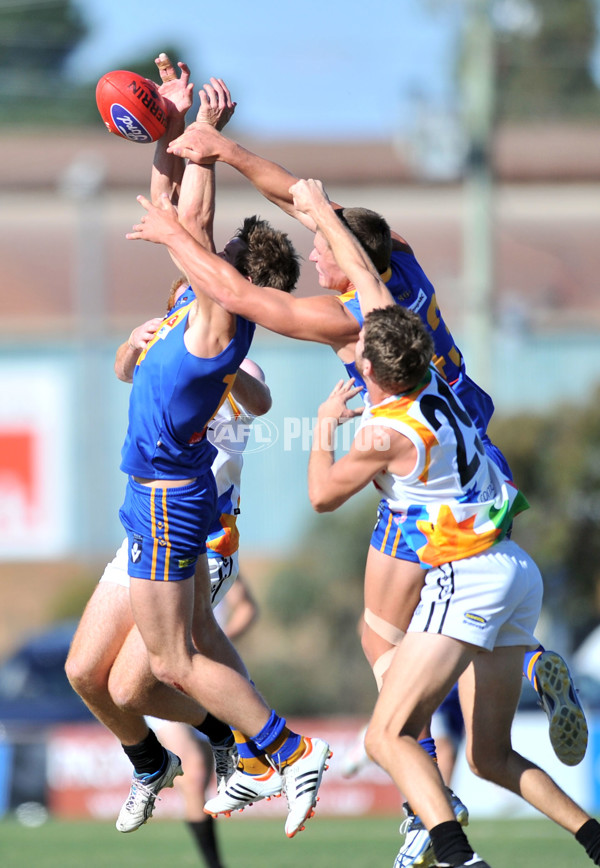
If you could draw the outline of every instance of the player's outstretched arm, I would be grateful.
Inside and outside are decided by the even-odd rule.
[[[360,302],[361,310],[365,316],[372,309],[385,307],[394,304],[394,299],[386,286],[380,278],[371,260],[355,237],[338,218],[321,182],[313,179],[297,181],[290,189],[297,210],[308,215],[313,221],[330,246],[337,263],[357,290]]]
[[[297,179],[294,175],[278,164],[251,152],[239,144],[215,131],[191,123],[182,135],[171,142],[169,149],[172,153],[198,163],[203,163],[219,161],[229,164],[247,178],[263,196],[314,231],[314,225],[308,216],[299,212],[295,208],[289,191],[290,187]]]
[[[247,149],[240,144],[214,131],[190,124],[182,135],[174,139],[169,145],[169,149],[172,153],[198,163],[225,162],[234,168],[248,179],[262,195],[314,232],[317,228],[310,217],[296,209],[289,191],[298,178],[288,170],[280,165]],[[396,249],[411,253],[412,250],[404,238],[392,230],[393,245]],[[334,208],[340,207],[338,203],[332,202]]]
[[[202,246],[215,252],[213,231],[215,204],[215,181],[214,164],[201,165],[189,162],[185,170],[182,182],[178,208],[179,221]],[[199,92],[200,106],[197,117],[197,122],[218,129],[224,127],[233,114],[236,105],[231,98],[230,92],[222,79],[211,78],[209,83],[205,83]]]
[[[161,80],[158,91],[165,100],[168,110],[166,131],[156,143],[151,179],[150,198],[155,202],[165,192],[176,204],[186,161],[167,151],[168,144],[175,137],[180,135],[185,127],[185,117],[193,101],[193,84],[190,80],[190,71],[188,66],[180,61],[176,68],[166,54],[162,51],[155,60]]]
[[[191,283],[196,282],[200,291],[226,308],[235,303],[235,297],[241,293],[248,283],[233,266],[220,257],[201,246],[179,220],[177,211],[167,196],[163,195],[155,206],[145,196],[139,195],[137,200],[147,212],[126,236],[127,240],[144,240],[164,244],[182,266]],[[240,311],[232,310],[234,314]]]
[[[176,210],[164,195],[156,207],[143,196],[137,196],[138,200],[147,213],[126,237],[130,240],[144,240],[165,244],[181,267],[194,287],[231,313],[238,314],[277,333],[302,340],[324,343],[336,348],[357,340],[358,326],[354,317],[332,296],[297,298],[278,289],[254,286],[224,259],[203,249],[179,223]]]

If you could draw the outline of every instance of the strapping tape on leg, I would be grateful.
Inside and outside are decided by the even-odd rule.
[[[405,632],[389,622],[386,621],[373,613],[369,608],[365,608],[364,613],[364,622],[371,630],[390,644],[395,646],[399,645],[405,634]]]
[[[383,653],[374,663],[372,669],[377,685],[378,691],[381,691],[383,683],[383,678],[390,666],[396,651],[396,646]]]

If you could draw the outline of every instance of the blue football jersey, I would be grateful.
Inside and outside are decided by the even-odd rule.
[[[463,357],[441,315],[437,302],[434,288],[413,254],[402,251],[392,251],[391,268],[382,277],[397,303],[419,315],[434,342],[434,352],[433,363],[438,371],[457,393],[480,432],[485,433],[494,409],[492,398],[472,380],[467,375]],[[364,320],[356,290],[352,289],[338,298],[362,326]],[[354,377],[358,385],[365,385],[353,362],[345,365],[350,377]]]
[[[207,425],[228,395],[241,362],[247,354],[255,331],[255,324],[237,315],[235,335],[224,350],[214,358],[199,358],[188,351],[183,339],[194,300],[174,307],[139,357],[134,374],[129,407],[129,425],[122,451],[121,469],[131,475],[144,478],[167,478],[172,479],[198,477],[209,470],[216,454],[216,449],[206,438]]]

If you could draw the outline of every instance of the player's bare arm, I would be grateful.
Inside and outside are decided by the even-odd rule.
[[[200,165],[189,163],[186,168],[178,208],[178,216],[181,223],[202,246],[214,252],[213,228],[215,205],[215,189],[214,164]],[[200,106],[197,116],[197,122],[218,129],[223,128],[231,118],[235,109],[235,104],[224,81],[213,77],[199,90]]]
[[[353,380],[339,382],[326,401],[320,405],[314,431],[308,470],[308,491],[311,504],[317,512],[327,512],[335,510],[374,479],[379,472],[388,469],[400,474],[406,474],[413,468],[416,460],[416,449],[409,439],[388,427],[377,425],[369,425],[359,429],[348,453],[335,461],[335,433],[338,426],[349,418],[362,412],[362,408],[355,410],[348,408],[346,403],[361,390],[353,386]]]
[[[163,321],[163,318],[154,318],[133,329],[128,339],[117,349],[114,366],[115,373],[121,381],[131,383],[133,380],[133,375],[138,358],[158,329]]]
[[[387,466],[387,451],[374,449],[372,429],[360,429],[348,453],[339,460],[335,461],[335,437],[337,428],[346,420],[360,413],[362,408],[351,410],[346,403],[361,390],[353,385],[353,380],[339,381],[327,400],[320,405],[314,429],[308,468],[308,493],[311,504],[317,512],[327,512],[335,510],[353,495],[367,485],[379,471]]]
[[[168,110],[166,131],[163,136],[157,141],[155,151],[151,180],[151,198],[154,202],[165,192],[176,204],[185,166],[185,161],[171,153],[167,152],[167,146],[172,138],[181,134],[185,127],[185,116],[193,101],[193,84],[190,80],[190,71],[188,65],[180,61],[176,68],[165,53],[160,53],[155,60],[161,81],[158,91],[165,100]]]
[[[224,162],[231,166],[247,178],[263,196],[297,219],[313,232],[317,228],[308,215],[298,211],[295,207],[289,189],[299,178],[279,164],[258,155],[218,132],[190,124],[182,135],[172,140],[168,149],[173,153],[198,163]],[[399,234],[391,232],[397,248],[412,252],[410,246]],[[334,208],[340,207],[338,203],[332,202]]]
[[[336,425],[332,421],[331,417],[324,417],[317,420],[313,434],[313,443],[309,459],[308,480],[309,499],[316,512],[332,512],[370,483],[378,473],[390,467],[392,460],[397,457],[398,447],[397,438],[405,440],[408,447],[415,449],[408,439],[388,428],[381,426],[368,426],[359,430],[348,453],[336,461],[333,446]]]
[[[262,416],[271,409],[272,403],[271,392],[265,381],[264,371],[251,359],[246,358],[242,362],[236,376],[231,392],[233,398],[240,403],[244,408],[255,416]]]
[[[179,199],[178,218],[182,226],[206,249],[214,252],[213,228],[215,204],[215,180],[214,165],[198,165],[191,163],[186,166],[182,179]],[[186,342],[191,352],[212,357],[223,348],[223,339],[232,332],[233,320],[222,309],[216,310],[209,309],[216,303],[201,294],[196,297],[194,314],[201,308],[204,317],[202,321],[193,316],[189,317],[191,327],[186,336]],[[236,106],[224,81],[213,77],[199,90],[200,106],[197,116],[197,122],[220,128],[224,127],[233,114]],[[171,252],[171,256],[180,270],[184,270]],[[216,333],[220,328],[223,333],[217,337]],[[171,156],[175,160],[184,162],[181,158]]]
[[[180,225],[187,230],[202,247],[214,253],[215,249],[213,234],[215,205],[215,177],[214,166],[202,166],[194,164],[187,164],[182,183],[180,200],[177,212]],[[185,273],[187,269],[176,259],[179,268]],[[172,258],[174,258],[172,251],[170,251]]]
[[[332,295],[298,299],[277,289],[252,286],[234,267],[218,256],[203,250],[180,224],[175,210],[166,197],[162,197],[157,206],[153,206],[144,196],[138,196],[138,201],[148,212],[126,237],[130,240],[145,240],[165,244],[183,268],[193,286],[230,312],[240,315],[280,334],[298,339],[324,343],[336,349],[355,343],[359,332],[358,323]]]
[[[202,129],[191,123],[182,135],[172,141],[169,146],[169,150],[178,155],[196,162],[225,162],[246,177],[262,195],[314,232],[317,228],[310,217],[296,210],[289,189],[299,179],[282,166],[256,154],[225,136],[207,129]],[[393,248],[404,252],[413,253],[412,249],[406,240],[396,232],[392,231]],[[331,202],[334,208],[341,207],[337,202]]]
[[[182,181],[180,203],[178,214],[179,225],[193,236],[195,242],[208,251],[214,252],[213,233],[213,222],[215,195],[215,179],[214,166],[202,166],[188,163]],[[224,350],[235,331],[234,317],[207,295],[203,294],[195,282],[192,274],[188,274],[188,279],[195,292],[195,299],[189,314],[184,340],[189,353],[206,358],[213,358]],[[185,266],[168,247],[171,256],[183,272],[187,272]]]
[[[228,616],[227,621],[223,628],[226,636],[231,640],[239,639],[252,625],[257,620],[259,613],[258,605],[247,584],[241,574],[227,593]]]
[[[215,204],[215,187],[214,164],[199,165],[188,163],[184,177],[178,211],[180,222],[203,247],[215,252],[213,231]],[[198,93],[200,102],[196,123],[220,130],[224,128],[233,115],[236,105],[224,81],[211,76],[210,83],[205,83]]]
[[[290,188],[290,193],[293,197],[296,209],[310,216],[329,245],[339,266],[357,290],[359,296],[361,309],[365,316],[370,310],[394,304],[394,299],[386,286],[381,279],[371,260],[357,240],[338,218],[321,182],[313,179],[299,181]]]
[[[229,164],[247,178],[264,197],[271,201],[291,216],[295,218],[313,232],[316,228],[310,217],[296,210],[289,189],[298,179],[282,166],[257,155],[230,139],[214,131],[191,123],[182,135],[172,141],[168,149],[173,153],[197,163],[206,163],[218,161]]]

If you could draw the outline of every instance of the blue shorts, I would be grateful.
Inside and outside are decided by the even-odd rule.
[[[214,475],[210,472],[189,485],[165,488],[143,485],[129,478],[124,501],[119,514],[128,538],[128,574],[132,577],[160,581],[168,581],[188,579],[194,575],[198,557],[206,552],[206,537],[214,519],[217,497]]]
[[[401,560],[419,563],[419,558],[416,554],[404,541],[401,534],[402,515],[391,511],[387,501],[383,498],[379,503],[376,521],[369,544],[382,553]]]

